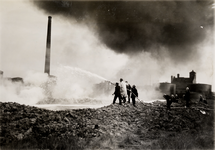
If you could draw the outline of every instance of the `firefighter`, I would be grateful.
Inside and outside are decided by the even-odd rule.
[[[122,78],[120,80],[120,88],[121,98],[123,101],[124,104],[126,101],[126,85]]]
[[[127,94],[128,98],[128,103],[130,103],[131,89],[131,87],[129,83],[127,82],[129,81],[125,81],[126,85]]]
[[[131,89],[131,97],[134,108],[135,106],[136,108],[135,101],[136,96],[138,99],[138,92],[135,85],[133,85]]]
[[[185,97],[184,97],[186,101],[186,105],[185,108],[188,107],[189,107],[190,99],[190,91],[188,86],[186,89]]]
[[[167,108],[167,110],[171,110],[171,108],[170,107],[173,101],[172,102],[172,97],[166,94],[163,95],[163,96],[166,100],[167,104],[166,102]]]
[[[172,96],[170,96],[166,94],[164,94],[163,97],[165,98],[167,103],[166,102],[167,106],[167,110],[171,110],[171,108],[170,108],[172,103],[174,103],[172,102],[178,103],[178,98],[176,93],[175,97],[172,93],[171,95]]]
[[[115,95],[113,101],[113,103],[114,105],[117,98],[119,99],[119,105],[123,104],[121,102],[121,96],[119,83],[116,83],[115,86],[115,90],[113,94],[111,95]]]

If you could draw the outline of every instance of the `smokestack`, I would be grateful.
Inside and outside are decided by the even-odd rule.
[[[177,74],[177,78],[181,77],[179,76],[181,75]]]
[[[48,21],[47,36],[46,51],[45,62],[45,66],[44,73],[48,73],[46,74],[50,75],[50,55],[51,41],[51,21],[52,17],[50,16],[48,17]]]
[[[172,75],[171,78],[171,84],[172,82],[174,77]]]

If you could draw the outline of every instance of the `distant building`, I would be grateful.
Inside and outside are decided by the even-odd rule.
[[[23,80],[23,78],[19,77],[12,77],[14,78],[9,77],[5,77],[3,76],[4,72],[0,70],[0,78],[3,82],[3,80],[8,80],[12,82],[19,82],[24,83]]]
[[[191,94],[192,99],[194,99],[198,100],[201,94],[204,98],[211,98],[212,96],[212,86],[208,84],[204,84],[196,83],[196,72],[193,71],[193,70],[189,73],[189,77],[188,78],[182,77],[181,78],[179,74],[177,74],[177,77],[171,76],[171,84],[175,84],[176,85],[176,89],[175,93],[177,93],[181,98],[185,93],[186,87],[189,87]],[[171,92],[173,93],[172,90]]]
[[[183,95],[181,94],[185,93],[186,87],[191,84],[195,84],[196,82],[196,72],[194,72],[193,70],[189,73],[189,77],[188,78],[182,77],[181,78],[179,74],[177,74],[177,77],[173,76],[171,76],[171,83],[176,85],[176,93],[180,95]]]
[[[208,84],[196,83],[196,72],[194,72],[193,70],[189,73],[189,77],[180,77],[179,73],[178,75],[177,73],[177,77],[173,76],[171,76],[171,83],[160,83],[159,87],[159,91],[166,94],[176,94],[180,97],[183,97],[184,93],[185,95],[186,87],[189,87],[191,94],[191,99],[195,100],[195,101],[199,99],[200,95],[201,95],[205,98],[209,98],[213,97],[212,88],[212,86]]]
[[[164,94],[164,93],[169,95],[174,94],[176,94],[176,84],[168,83],[160,83],[159,86],[160,92]]]
[[[10,77],[6,78],[4,79],[6,79],[13,82],[17,82],[24,83],[23,78],[19,77],[9,78]]]
[[[212,86],[208,84],[189,84],[188,86],[191,92],[195,93],[199,93],[198,94],[203,96],[205,98],[211,98],[212,96]]]

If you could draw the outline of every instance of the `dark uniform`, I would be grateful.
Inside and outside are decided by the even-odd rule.
[[[135,97],[138,97],[138,92],[134,84],[131,89],[131,95],[133,106],[135,106]]]
[[[167,106],[167,110],[171,110],[171,108],[170,107],[173,102],[178,103],[178,100],[176,96],[172,95],[171,96],[164,94],[163,96],[166,100],[167,104],[166,102]]]
[[[186,103],[186,107],[189,107],[190,97],[190,92],[188,86],[186,89],[185,97]]]
[[[118,83],[116,83],[115,90],[113,94],[114,96],[115,94],[113,101],[113,103],[114,105],[117,98],[119,99],[119,103],[121,106],[122,102],[121,104],[121,98],[120,87]]]

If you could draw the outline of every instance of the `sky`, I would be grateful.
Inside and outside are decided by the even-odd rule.
[[[83,2],[61,1],[2,0],[1,0],[0,11],[0,70],[4,71],[4,77],[21,77],[25,78],[29,72],[43,73],[44,69],[48,16],[52,16],[51,43],[51,74],[56,76],[61,68],[68,69],[68,67],[77,68],[95,74],[112,82],[115,82],[122,78],[132,84],[135,84],[140,86],[149,85],[160,82],[170,82],[171,75],[175,76],[179,73],[181,77],[189,77],[189,72],[193,70],[197,73],[197,83],[202,83],[211,84],[214,92],[215,81],[213,77],[214,73],[214,5],[213,1],[159,1],[155,2],[139,1],[134,2],[130,1],[122,1],[118,2],[110,1]]]

